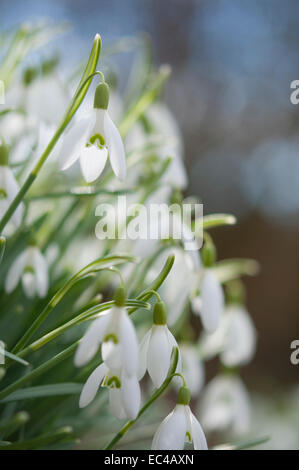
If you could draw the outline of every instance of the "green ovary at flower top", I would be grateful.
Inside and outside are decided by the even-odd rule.
[[[98,85],[95,92],[94,103],[94,108],[92,113],[75,124],[65,136],[62,144],[60,165],[62,170],[66,170],[70,167],[79,159],[83,176],[86,182],[90,183],[98,179],[105,167],[108,156],[110,161],[111,166],[116,177],[123,181],[126,177],[126,160],[124,146],[118,130],[110,117],[107,109],[109,101],[109,89],[107,84],[104,82]]]

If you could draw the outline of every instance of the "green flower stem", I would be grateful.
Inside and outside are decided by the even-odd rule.
[[[134,262],[135,258],[128,256],[123,256],[113,255],[94,261],[96,262],[91,263],[81,270],[66,283],[52,298],[44,309],[31,325],[26,332],[18,342],[14,348],[12,352],[17,353],[23,348],[39,327],[46,319],[52,311],[60,301],[67,293],[71,289],[75,283],[87,276],[99,271],[106,270],[114,265],[122,263],[126,261]]]
[[[102,195],[115,196],[124,195],[129,193],[133,193],[136,188],[131,188],[113,191],[102,189],[97,189],[89,187],[83,187],[81,188],[76,188],[70,191],[58,192],[52,193],[48,193],[31,196],[25,199],[28,201],[49,199],[72,198],[76,198],[93,197],[98,195]]]
[[[39,436],[35,438],[30,439],[19,442],[17,442],[1,447],[2,450],[26,450],[39,448],[47,445],[63,441],[64,442],[68,441],[73,439],[73,430],[71,426],[66,426],[52,432],[46,433]]]
[[[172,356],[173,356],[172,360],[167,377],[163,383],[160,388],[159,387],[141,409],[137,415],[136,419],[130,421],[126,423],[123,427],[110,442],[105,448],[105,450],[111,450],[115,445],[129,430],[143,414],[159,397],[166,389],[170,383],[173,377],[177,367],[178,359],[178,348],[173,348]]]
[[[150,106],[157,96],[160,91],[162,87],[169,77],[171,70],[169,66],[165,65],[161,66],[157,75],[153,81],[151,85],[137,100],[134,104],[125,115],[122,120],[119,126],[119,131],[122,137],[125,137],[134,124],[142,115],[146,109]]]
[[[157,277],[151,284],[148,288],[139,294],[136,298],[136,300],[141,300],[146,301],[151,298],[152,294],[153,296],[153,291],[157,291],[164,281],[168,275],[173,265],[175,257],[174,255],[169,255],[161,271]],[[129,309],[129,314],[131,314],[137,309],[136,307]]]
[[[109,309],[115,305],[115,301],[109,301],[96,306],[89,309],[76,316],[68,322],[46,334],[34,342],[18,353],[18,357],[22,358],[31,352],[35,351],[51,341],[69,329],[85,321],[93,319],[93,317],[97,316],[101,313]],[[134,300],[127,299],[125,303],[125,307],[134,307],[135,309],[140,308],[149,309],[150,305],[145,302]]]
[[[23,185],[5,213],[0,223],[0,234],[23,199],[25,195],[35,180],[40,170],[67,126],[82,102],[88,90],[95,72],[101,48],[101,39],[99,35],[96,35],[88,62],[78,87],[67,111],[56,131],[34,168],[27,178]]]
[[[27,383],[30,382],[55,366],[67,358],[71,356],[77,347],[80,341],[76,341],[76,342],[40,366],[23,376],[19,379],[11,384],[0,392],[0,400],[2,400],[16,390],[20,388]]]
[[[173,377],[180,377],[182,380],[184,388],[185,387],[187,386],[185,378],[183,374],[179,373],[175,373],[174,372]]]
[[[1,236],[0,237],[0,264],[1,262],[2,261],[5,249],[6,241],[5,237]]]

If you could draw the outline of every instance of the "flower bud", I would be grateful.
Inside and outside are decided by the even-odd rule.
[[[154,307],[153,318],[153,323],[156,325],[165,325],[166,323],[167,316],[166,309],[164,302],[157,302]]]
[[[118,287],[117,287],[115,291],[114,296],[115,305],[118,307],[122,307],[125,305],[126,297],[126,292],[124,288],[125,287],[120,286]]]
[[[105,81],[104,83],[100,83],[96,88],[94,98],[94,108],[97,109],[102,109],[107,110],[109,102],[109,87],[108,85]]]
[[[190,391],[188,387],[181,387],[178,394],[177,404],[188,406],[190,402],[191,395]]]

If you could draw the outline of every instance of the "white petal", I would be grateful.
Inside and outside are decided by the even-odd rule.
[[[31,298],[34,297],[37,291],[36,278],[35,274],[31,272],[24,272],[22,276],[22,285],[25,293],[27,297]]]
[[[138,368],[138,353],[139,355],[138,346],[138,342],[136,332],[134,326],[127,313],[124,308],[121,318],[120,323],[120,339],[122,351],[123,359],[123,367],[125,371],[128,376],[136,375]]]
[[[167,327],[167,332],[168,338],[171,348],[171,353],[174,347],[178,349],[178,361],[176,371],[180,372],[181,374],[182,370],[182,364],[180,350],[177,342],[175,338],[171,332],[170,332]]]
[[[19,186],[10,168],[6,166],[2,168],[4,179],[4,188],[7,194],[7,197],[10,202],[14,199],[17,194],[19,190]]]
[[[203,324],[204,328],[210,333],[214,332],[217,328],[219,324],[224,308],[224,300],[223,291],[220,283],[214,273],[209,269],[207,269],[204,274],[204,276],[201,285],[201,297],[202,301],[201,312],[201,317]]]
[[[150,329],[145,335],[142,340],[139,347],[139,360],[138,375],[138,379],[141,380],[142,379],[146,372],[147,366],[147,360],[148,348],[152,330]]]
[[[183,405],[177,405],[172,413],[167,416],[163,421],[157,430],[153,439],[152,450],[183,450],[184,448],[185,437],[187,429],[186,414]]]
[[[67,169],[72,165],[79,159],[81,152],[84,148],[88,140],[89,134],[94,125],[95,119],[95,114],[84,118],[79,121],[68,131],[64,137],[62,144],[60,155],[60,167],[63,171]]]
[[[83,176],[86,182],[89,183],[95,181],[101,174],[105,166],[108,156],[108,151],[106,147],[102,148],[98,148],[96,145],[92,145],[84,148],[81,153],[80,160],[80,164]]]
[[[107,341],[102,344],[101,351],[103,361],[105,362],[109,369],[113,369],[116,370],[121,369],[122,365],[122,350],[120,344],[116,344],[112,341]]]
[[[122,400],[122,394],[121,389],[115,388],[109,390],[109,404],[112,415],[119,419],[124,419],[126,416],[125,409],[124,411]]]
[[[148,351],[148,371],[155,386],[155,387],[159,388],[161,386],[165,379],[169,370],[171,354],[171,348],[168,337],[167,331],[167,327],[164,325],[154,325],[152,329],[152,333],[149,344]]]
[[[141,396],[140,388],[139,383],[136,376],[128,377],[124,373],[122,376],[122,384],[121,388],[122,390],[122,394],[123,406],[126,413],[127,418],[131,420],[135,419],[137,416],[140,408]]]
[[[87,380],[82,389],[79,401],[79,407],[82,408],[88,405],[93,400],[104,377],[108,373],[108,369],[104,363],[100,364],[92,373]]]
[[[108,314],[101,316],[93,322],[87,330],[80,343],[76,351],[74,362],[77,367],[80,367],[86,364],[95,354],[105,334],[105,332],[111,318],[111,314]]]
[[[18,284],[26,264],[27,258],[27,250],[25,250],[19,255],[13,263],[9,271],[5,281],[5,289],[7,293],[11,292],[15,289]]]
[[[196,450],[206,450],[208,449],[206,440],[205,435],[202,429],[200,424],[190,409],[191,430],[191,434],[193,442],[194,448]]]
[[[34,268],[36,279],[37,294],[41,297],[45,297],[48,291],[48,268],[47,263],[45,258],[41,253],[38,248],[34,248],[33,253],[32,251],[33,255],[32,263]]]
[[[242,307],[235,306],[227,309],[225,314],[226,320],[226,331],[224,337],[223,351],[221,355],[221,362],[229,367],[244,365],[250,361],[255,353],[256,345],[256,330],[250,317],[246,310]]]
[[[121,181],[125,180],[126,176],[126,160],[124,146],[118,130],[111,119],[108,113],[106,111],[105,115],[104,126],[105,131],[106,143],[108,147],[109,157],[110,163],[114,173]]]

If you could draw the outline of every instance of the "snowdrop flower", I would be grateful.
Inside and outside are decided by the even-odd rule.
[[[200,342],[201,351],[206,358],[210,358],[217,354],[220,354],[220,360],[225,366],[230,367],[242,366],[250,362],[254,355],[256,348],[256,330],[250,316],[244,306],[236,304],[232,304],[227,307],[221,320],[219,327],[216,332],[211,335],[204,334]]]
[[[218,376],[211,381],[205,388],[200,407],[202,422],[206,430],[210,432],[215,431],[219,431],[230,430],[233,435],[239,435],[248,432],[250,424],[250,400],[246,389],[239,377],[232,374],[227,373]]]
[[[188,179],[184,163],[184,152],[182,135],[179,127],[174,117],[166,106],[160,103],[155,103],[146,110],[145,119],[150,130],[150,134],[143,124],[139,122],[135,124],[126,139],[126,145],[129,150],[133,150],[137,148],[141,148],[147,144],[154,138],[163,140],[156,152],[159,157],[164,160],[170,156],[173,158],[167,170],[163,176],[161,182],[164,186],[168,184],[183,189],[187,188]]]
[[[200,300],[195,297],[192,302],[192,306],[194,313],[200,316],[204,327],[207,332],[212,333],[218,328],[224,309],[224,296],[221,284],[212,268],[204,269],[200,285]]]
[[[63,141],[61,151],[61,169],[65,170],[71,167],[79,158],[83,177],[87,183],[95,181],[101,174],[104,169],[108,156],[114,173],[118,179],[123,180],[126,178],[126,162],[123,142],[117,129],[110,117],[107,110],[109,99],[109,89],[107,83],[101,83],[96,87],[94,102],[94,110],[91,116],[84,118],[74,125],[66,135]]]
[[[8,166],[8,149],[3,141],[0,141],[0,217],[4,217],[3,216],[19,191],[19,187],[17,182],[11,170]],[[16,210],[12,216],[12,221],[15,227],[19,227],[21,225],[24,209],[23,203],[21,203]]]
[[[109,388],[109,398],[110,410],[113,415],[119,419],[123,419],[126,418],[131,420],[136,418],[140,407],[141,396],[139,383],[135,375],[128,377],[124,371],[109,369],[105,363],[103,363],[94,370],[87,380],[80,395],[79,406],[81,408],[85,407],[93,401],[100,385]]]
[[[204,366],[202,361],[199,356],[198,352],[192,344],[184,343],[180,345],[180,351],[182,363],[182,372],[188,384],[190,391],[192,397],[197,397],[204,384],[205,376]]]
[[[90,361],[97,351],[101,343],[101,350],[102,358],[107,367],[114,370],[123,370],[128,377],[136,375],[138,367],[138,342],[134,326],[127,313],[124,307],[125,299],[125,292],[122,287],[118,287],[115,292],[115,306],[106,314],[102,315],[94,321],[88,329],[79,345],[75,355],[75,365],[79,367],[83,366]]]
[[[138,376],[139,380],[144,376],[147,370],[156,388],[159,388],[165,380],[168,373],[171,362],[171,356],[173,347],[179,347],[174,337],[166,325],[166,313],[165,304],[162,302],[157,302],[154,307],[153,320],[153,326],[145,335],[140,345],[140,358]],[[178,369],[180,369],[180,357],[179,359]]]
[[[40,297],[45,297],[48,291],[48,268],[46,260],[37,246],[30,245],[16,258],[8,272],[5,283],[5,289],[7,293],[11,293],[17,286],[20,280],[21,280],[25,294],[30,298],[36,295]]]
[[[179,392],[177,404],[173,411],[165,418],[158,428],[154,436],[152,444],[152,450],[183,450],[185,442],[193,442],[194,450],[208,450],[205,436],[201,426],[189,407],[190,397],[190,390],[186,387],[182,387]]]

